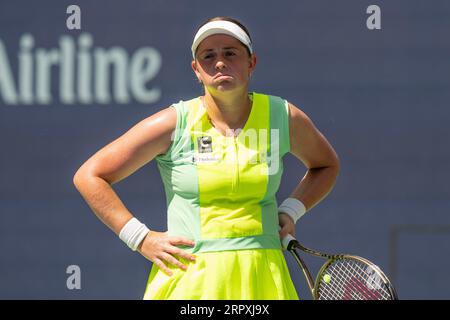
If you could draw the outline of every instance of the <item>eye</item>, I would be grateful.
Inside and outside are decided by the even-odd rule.
[[[213,55],[213,54],[208,54],[204,56],[203,59],[208,59],[214,56]]]
[[[231,51],[229,51],[225,53],[228,57],[229,56],[235,55],[235,53]]]

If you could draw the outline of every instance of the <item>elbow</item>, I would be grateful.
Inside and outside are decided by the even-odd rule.
[[[336,168],[337,172],[338,174],[339,172],[341,167],[341,163],[339,157],[336,155],[338,154],[336,154],[334,166]]]
[[[340,160],[336,153],[335,154],[334,160],[333,163],[329,166],[333,169],[335,176],[335,180],[336,180],[340,172],[341,164],[340,165]]]
[[[108,180],[99,175],[93,168],[92,166],[88,166],[85,164],[78,169],[74,175],[72,180],[75,187],[81,194],[84,188],[86,188],[88,184],[90,184],[99,179],[100,179],[111,185],[113,184]]]
[[[80,169],[77,170],[73,177],[73,183],[76,189],[79,191],[81,190],[81,185],[82,187],[83,179],[84,181],[86,176],[84,172],[81,167]]]
[[[82,165],[76,172],[73,177],[73,183],[76,189],[81,192],[83,188],[83,187],[90,178],[94,176],[92,174],[85,165]]]

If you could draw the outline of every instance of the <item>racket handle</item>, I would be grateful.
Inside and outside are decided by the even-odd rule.
[[[289,243],[290,245],[291,241],[297,241],[291,234],[287,234],[282,240],[282,245],[284,249],[288,249],[289,247]],[[282,227],[278,226],[278,230],[281,230],[281,228]]]
[[[287,234],[282,240],[282,244],[284,249],[288,249],[289,247],[289,243],[290,245],[291,241],[296,241],[296,240],[291,234]]]

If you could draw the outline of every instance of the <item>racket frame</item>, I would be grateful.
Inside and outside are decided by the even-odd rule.
[[[370,261],[362,257],[346,254],[333,255],[320,252],[303,246],[295,239],[290,241],[286,248],[292,255],[302,270],[309,288],[312,297],[315,301],[319,299],[319,288],[324,272],[328,266],[337,260],[346,258],[353,259],[365,264],[374,270],[385,286],[385,288],[391,296],[393,300],[397,300],[398,298],[396,291],[388,277],[383,272],[379,267]],[[317,274],[315,281],[305,263],[298,253],[296,249],[299,249],[309,254],[327,259]]]

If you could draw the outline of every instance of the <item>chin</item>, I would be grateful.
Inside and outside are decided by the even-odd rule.
[[[228,92],[232,92],[243,88],[240,86],[233,82],[229,81],[223,81],[219,83],[214,83],[207,87],[209,92],[221,92],[223,93]]]
[[[228,85],[220,85],[216,87],[216,90],[219,92],[229,92],[236,91],[237,87]]]

